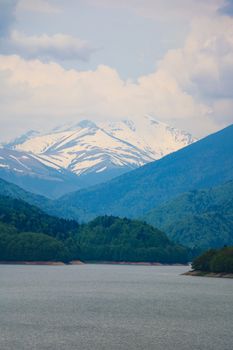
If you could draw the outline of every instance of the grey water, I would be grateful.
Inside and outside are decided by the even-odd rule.
[[[213,278],[194,277],[181,275],[189,267],[96,265],[64,266],[36,266],[0,265],[0,350],[139,350],[228,350],[233,349],[233,280]]]

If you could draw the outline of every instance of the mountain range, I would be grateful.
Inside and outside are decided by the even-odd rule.
[[[75,219],[81,222],[103,215],[112,215],[124,217],[141,219],[166,232],[170,239],[198,250],[206,249],[210,247],[217,247],[233,243],[232,229],[233,217],[232,187],[233,171],[233,125],[168,155],[159,160],[152,162],[104,183],[71,193],[54,200],[26,191],[16,185],[0,179],[0,195],[21,199],[31,204],[36,205],[49,214],[70,219]],[[23,152],[11,150],[11,152]]]
[[[127,120],[116,122],[104,122],[96,124],[88,120],[84,120],[76,124],[65,125],[57,128],[48,133],[42,133],[31,131],[4,145],[0,149],[0,177],[10,181],[20,186],[26,190],[53,198],[59,197],[63,194],[104,182],[129,171],[137,168],[145,164],[161,158],[168,154],[186,146],[196,141],[190,134],[171,127],[146,115],[140,123]]]
[[[32,205],[39,206],[37,207],[42,208],[46,210],[45,208],[49,208],[49,206],[52,201],[47,198],[43,196],[32,193],[28,191],[26,191],[17,185],[14,184],[8,181],[6,181],[0,178],[0,195],[2,196],[20,200],[22,200]]]
[[[145,165],[131,172],[122,175],[108,182],[83,190],[66,195],[55,201],[55,206],[57,214],[67,216],[81,220],[88,220],[99,215],[115,215],[136,218],[143,216],[152,209],[166,201],[185,192],[204,188],[208,188],[225,182],[233,178],[233,125],[224,129],[165,157],[157,161]]]
[[[21,187],[30,192],[50,197],[56,197],[81,188],[77,182],[77,176],[66,170],[61,167],[54,168],[47,165],[40,161],[38,157],[29,152],[16,151],[8,148],[0,148],[0,178],[1,178],[16,184]]]

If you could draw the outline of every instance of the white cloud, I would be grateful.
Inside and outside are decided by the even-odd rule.
[[[233,121],[232,95],[233,67],[233,19],[224,17],[215,17],[210,20],[206,18],[193,21],[192,30],[183,48],[169,51],[160,63],[154,73],[140,77],[136,82],[121,79],[117,71],[105,65],[100,65],[96,70],[80,71],[73,69],[67,70],[58,64],[52,62],[44,63],[39,60],[25,60],[16,55],[0,56],[0,73],[1,85],[6,96],[1,99],[1,125],[8,125],[10,120],[14,120],[15,127],[25,125],[32,127],[58,123],[76,118],[104,119],[113,119],[126,117],[139,118],[145,114],[150,114],[175,126],[185,128],[200,136],[218,129]],[[13,103],[9,103],[11,96]]]
[[[40,119],[41,126],[49,119],[50,123],[54,117],[54,124],[69,118],[77,117],[96,119],[113,119],[125,117],[132,117],[139,118],[147,113],[155,115],[162,120],[169,121],[179,119],[182,125],[187,121],[196,121],[198,126],[195,131],[204,125],[208,123],[208,108],[195,100],[185,92],[180,89],[175,80],[162,72],[157,72],[149,76],[141,77],[137,83],[121,80],[116,71],[106,66],[99,66],[97,70],[93,71],[79,72],[75,70],[66,70],[54,63],[43,63],[39,61],[26,61],[17,56],[0,56],[0,71],[8,73],[6,87],[12,91],[23,91],[26,96],[18,96],[10,106],[8,102],[2,105],[1,117],[12,115],[14,119],[18,115],[15,125],[28,118],[28,125],[31,119]]]
[[[61,34],[57,34],[50,36],[46,34],[39,36],[28,36],[23,33],[16,31],[12,31],[9,37],[3,41],[3,48],[6,53],[15,53],[27,58],[38,58],[68,60],[72,60],[79,59],[85,61],[89,59],[91,53],[95,51],[87,42],[78,38],[69,35]]]
[[[193,21],[191,34],[189,35],[183,48],[175,50],[170,50],[159,65],[159,70],[166,70],[178,83],[181,88],[200,99],[208,101],[226,98],[233,98],[233,19],[224,17],[217,17],[209,19],[204,18]]]
[[[61,12],[61,9],[57,7],[57,1],[39,0],[0,0],[0,39],[1,53],[8,54],[17,54],[26,58],[36,58],[48,60],[77,60],[88,61],[92,53],[96,51],[96,48],[91,47],[87,41],[79,39],[80,38],[62,33],[57,33],[53,35],[49,35],[45,33],[40,35],[27,35],[20,31],[14,29],[13,24],[18,13],[21,11],[40,12],[45,13],[57,13]]]

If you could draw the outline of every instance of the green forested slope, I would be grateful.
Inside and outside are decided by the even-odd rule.
[[[165,234],[149,225],[144,222],[136,221],[114,217],[100,217],[96,219],[88,224],[80,225],[76,222],[57,218],[48,215],[36,207],[28,204],[23,201],[6,197],[0,196],[0,260],[17,261],[22,260],[37,261],[35,260],[69,261],[75,259],[81,259],[86,261],[95,260],[100,261],[104,260],[113,261],[142,261],[168,263],[186,263],[188,260],[188,253],[187,249],[170,241]]]
[[[20,199],[29,203],[45,209],[48,205],[49,207],[50,200],[44,197],[24,190],[20,187],[10,182],[6,181],[1,178],[0,179],[0,195],[2,196],[6,196],[11,198]]]
[[[194,260],[192,264],[192,268],[195,270],[205,272],[226,273],[233,273],[233,246],[229,247],[225,247],[221,249],[214,250],[214,249],[208,251],[199,256],[195,259]]]
[[[78,237],[78,243],[80,247],[81,255],[80,255],[83,260],[95,260],[118,261],[133,261],[140,262],[145,261],[150,262],[173,263],[178,262],[183,263],[188,261],[187,249],[172,243],[164,233],[143,222],[135,220],[123,219],[117,217],[107,216],[99,217],[88,224],[84,225]]]
[[[191,247],[199,247],[202,249],[207,249],[211,247],[220,247],[226,244],[233,244],[233,181],[229,181],[222,185],[206,190],[188,192],[169,201],[149,212],[144,218],[149,223],[165,231],[170,238],[175,241]]]

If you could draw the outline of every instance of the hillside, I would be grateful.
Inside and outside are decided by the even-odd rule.
[[[82,260],[86,261],[90,260],[99,261],[151,262],[170,263],[186,263],[188,260],[188,252],[186,248],[180,245],[177,245],[171,242],[164,233],[143,222],[135,220],[130,220],[126,218],[122,219],[117,217],[109,216],[105,216],[103,217],[99,217],[82,227],[81,231],[77,238],[78,243],[80,247],[80,256]]]
[[[233,274],[233,246],[229,247],[225,247],[221,249],[215,250],[213,249],[203,253],[202,255],[197,257],[192,263],[192,267],[194,271],[203,272],[204,274],[209,272],[218,273],[229,273]],[[232,279],[233,275],[231,275]]]
[[[10,182],[4,180],[0,178],[0,195],[16,199],[19,199],[29,203],[29,204],[38,206],[38,207],[43,208],[45,209],[48,205],[49,207],[50,200],[45,197],[26,191],[20,187]]]
[[[183,194],[150,211],[144,218],[149,223],[165,231],[172,240],[186,245],[192,247],[197,247],[204,249],[219,247],[225,245],[233,244],[233,180],[222,185],[205,190],[194,191]]]
[[[74,174],[58,166],[54,167],[49,161],[45,162],[38,157],[29,152],[18,151],[4,148],[0,148],[0,178],[11,182],[21,187],[25,190],[40,195],[52,198],[55,198],[65,194],[85,187],[85,184]]]
[[[23,260],[34,261],[62,261],[66,262],[76,259],[81,259],[85,261],[90,261],[94,260],[99,261],[107,260],[112,261],[138,261],[169,263],[186,263],[188,260],[188,250],[182,246],[172,243],[164,233],[143,222],[113,217],[100,217],[86,225],[80,225],[76,222],[57,218],[46,214],[38,208],[18,199],[13,199],[8,197],[0,196],[0,260],[11,261],[19,261]]]
[[[65,196],[54,202],[53,212],[58,215],[83,220],[87,220],[100,215],[110,215],[125,216],[134,218],[141,217],[153,208],[174,197],[185,192],[209,187],[217,185],[229,180],[233,178],[233,125],[224,129],[163,158],[114,179],[108,182],[86,190],[82,190]]]
[[[33,232],[42,233],[59,238],[65,239],[71,235],[76,233],[79,229],[79,225],[77,222],[54,217],[47,214],[37,207],[29,204],[21,200],[10,198],[11,197],[0,196],[0,221],[5,224],[11,225],[21,232]]]
[[[73,251],[69,241],[71,233],[74,234],[77,229],[78,224],[73,222],[68,221],[52,217],[46,214],[36,207],[29,204],[21,200],[10,198],[11,197],[0,196],[0,261],[61,261],[68,262],[73,255]]]

